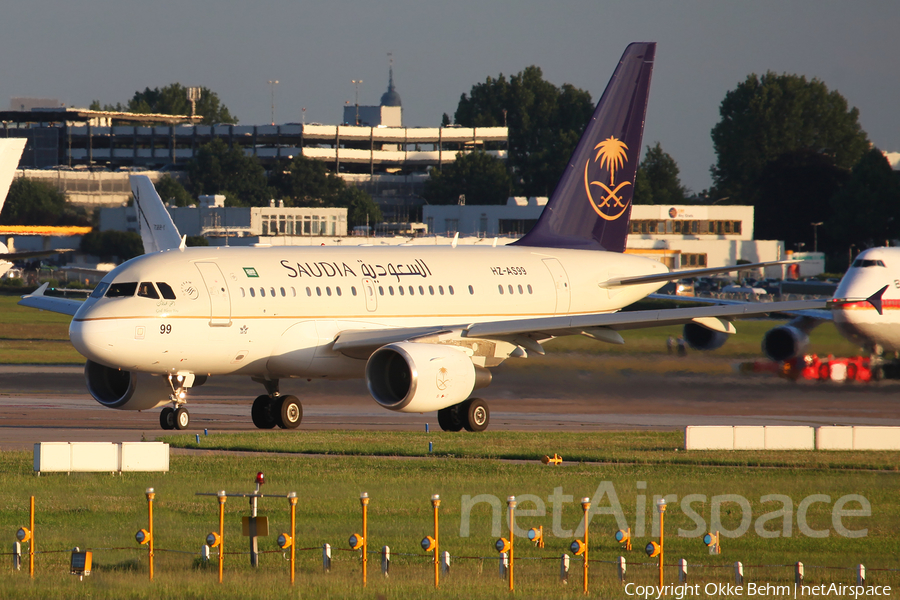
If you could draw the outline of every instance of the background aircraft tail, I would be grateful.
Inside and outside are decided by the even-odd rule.
[[[628,231],[635,174],[640,156],[644,123],[656,43],[632,43],[626,49],[583,134],[563,174],[537,223],[529,233],[513,244],[527,246],[624,251]]]
[[[144,175],[131,175],[130,181],[145,254],[163,250],[180,248],[181,238],[179,233],[155,188],[149,178]]]
[[[1,212],[23,151],[27,141],[27,138],[2,138],[0,141],[0,212]]]

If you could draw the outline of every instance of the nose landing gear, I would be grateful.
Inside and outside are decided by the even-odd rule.
[[[186,389],[191,388],[195,380],[194,374],[170,376],[168,378],[172,391],[169,397],[173,406],[168,406],[163,408],[160,414],[160,424],[163,430],[183,430],[187,429],[190,423],[190,416],[186,406]]]

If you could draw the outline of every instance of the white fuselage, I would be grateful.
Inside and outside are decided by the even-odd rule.
[[[455,247],[357,247],[258,247],[190,248],[145,255],[123,264],[104,278],[103,283],[119,286],[125,296],[89,298],[73,318],[69,335],[77,350],[91,360],[114,368],[160,374],[242,374],[273,379],[284,377],[362,377],[366,361],[347,357],[331,348],[339,332],[404,327],[469,325],[478,322],[617,311],[656,290],[662,284],[656,283],[609,289],[598,285],[612,278],[666,272],[665,265],[642,257],[614,253],[510,246],[491,248]],[[127,284],[138,284],[138,294],[127,294]],[[167,284],[173,293],[164,294],[160,282]]]
[[[838,303],[833,306],[834,323],[839,332],[848,339],[870,350],[877,345],[886,351],[895,352],[900,350],[900,248],[881,247],[865,250],[859,254],[841,281],[834,295],[835,300],[859,300],[851,303]],[[879,315],[875,308],[864,299],[888,285],[882,297],[883,314]]]

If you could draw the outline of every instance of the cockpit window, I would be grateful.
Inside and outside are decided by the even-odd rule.
[[[129,297],[134,296],[137,286],[137,282],[128,282],[124,283],[116,283],[110,285],[106,294],[106,298],[121,297]]]
[[[141,282],[138,288],[137,296],[144,297],[154,299],[159,299],[159,295],[155,288],[151,282]]]
[[[167,283],[163,282],[156,282],[156,286],[158,287],[159,291],[164,299],[172,300],[177,299],[171,287]]]
[[[109,283],[104,282],[100,282],[93,291],[90,295],[91,298],[101,298],[109,287]]]
[[[854,261],[852,266],[857,268],[878,266],[881,267],[885,267],[884,261],[880,260],[858,259]]]

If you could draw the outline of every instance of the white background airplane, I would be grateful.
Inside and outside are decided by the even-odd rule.
[[[878,247],[865,250],[857,256],[837,287],[831,302],[832,311],[800,311],[797,317],[785,325],[770,330],[763,338],[762,346],[765,356],[776,361],[786,361],[802,356],[807,349],[809,332],[824,321],[833,321],[839,333],[874,356],[873,367],[880,370],[881,374],[895,377],[900,376],[900,361],[896,355],[900,350],[900,269],[900,247]]]
[[[185,406],[187,390],[211,376],[244,375],[262,384],[267,392],[254,400],[251,417],[258,428],[297,428],[303,416],[298,398],[280,393],[280,380],[292,378],[364,378],[375,401],[387,409],[404,412],[436,412],[443,430],[484,430],[489,424],[489,405],[470,394],[491,382],[490,369],[508,358],[542,353],[541,341],[560,335],[583,335],[610,343],[624,343],[620,330],[684,323],[686,336],[697,347],[716,348],[734,331],[733,318],[776,311],[825,307],[825,302],[767,303],[619,313],[620,309],[646,296],[668,281],[688,276],[732,271],[752,265],[673,272],[655,260],[623,254],[655,50],[654,43],[634,43],[627,48],[543,214],[531,232],[512,245],[496,247],[219,247],[173,248],[177,233],[169,234],[158,251],[130,260],[110,272],[83,304],[36,295],[23,297],[21,304],[74,314],[69,333],[74,347],[88,359],[85,369],[88,389],[99,403],[115,409],[146,410],[166,405],[159,418],[163,429],[185,429],[191,420]],[[138,183],[139,200],[148,200]]]

